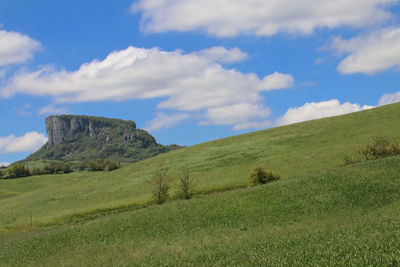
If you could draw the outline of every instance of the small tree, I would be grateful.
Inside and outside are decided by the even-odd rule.
[[[253,167],[253,168],[250,172],[247,178],[250,187],[251,186],[256,186],[260,184],[265,184],[269,182],[275,181],[280,179],[280,176],[275,174],[270,171],[265,171],[263,168],[259,167]]]
[[[189,170],[187,169],[185,169],[179,177],[178,194],[177,192],[178,197],[185,199],[190,199],[194,194],[194,187],[193,180],[190,176]]]
[[[160,204],[164,203],[167,199],[169,194],[169,189],[167,173],[167,168],[158,168],[154,173],[153,179],[151,183],[153,187],[153,197],[156,203]]]
[[[0,171],[0,179],[4,179],[5,177],[5,171],[1,170]]]

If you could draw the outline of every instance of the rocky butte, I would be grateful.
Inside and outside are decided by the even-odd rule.
[[[157,143],[155,138],[145,131],[137,128],[134,121],[129,121],[99,117],[68,115],[61,115],[59,116],[51,116],[46,118],[46,129],[48,136],[48,142],[38,151],[29,156],[26,160],[56,160],[79,161],[88,161],[99,158],[109,159],[121,162],[133,162],[160,154],[180,147],[176,145],[166,146]]]

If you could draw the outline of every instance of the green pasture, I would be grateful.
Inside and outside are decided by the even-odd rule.
[[[173,200],[161,205],[152,205],[145,208],[114,214],[88,221],[22,231],[9,232],[0,235],[0,265],[11,266],[210,266],[399,266],[400,259],[400,157],[396,156],[294,177],[254,188],[246,188],[208,195],[198,196],[190,200]]]

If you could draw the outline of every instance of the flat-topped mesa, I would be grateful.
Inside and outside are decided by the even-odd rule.
[[[71,115],[62,115],[46,117],[46,129],[48,136],[48,142],[38,151],[29,156],[26,160],[57,160],[80,161],[89,161],[98,158],[117,160],[121,162],[133,162],[153,156],[171,150],[179,148],[179,146],[164,146],[157,143],[155,138],[145,131],[137,128],[135,122],[118,119],[113,119],[98,117]]]
[[[46,129],[48,136],[48,147],[63,142],[66,138],[78,135],[86,135],[93,138],[105,137],[107,142],[109,141],[109,134],[112,129],[119,128],[123,129],[123,133],[121,137],[121,141],[126,142],[130,140],[135,136],[136,126],[135,122],[116,119],[112,119],[99,117],[82,116],[66,115],[59,116],[51,116],[46,118]]]

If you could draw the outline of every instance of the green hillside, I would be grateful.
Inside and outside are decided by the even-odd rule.
[[[249,170],[256,164],[276,172],[286,178],[308,174],[333,168],[340,163],[345,155],[356,157],[361,146],[367,143],[369,136],[374,133],[381,133],[395,140],[400,141],[400,103],[338,117],[329,118],[296,124],[218,140],[176,150],[126,166],[116,171],[100,173],[86,172],[76,172],[65,175],[48,175],[18,179],[0,181],[0,231],[22,228],[28,226],[30,213],[32,214],[35,225],[69,221],[72,215],[92,213],[106,209],[115,209],[119,208],[132,209],[136,206],[149,201],[151,194],[151,189],[146,182],[152,177],[153,171],[161,166],[168,167],[172,178],[172,194],[175,190],[176,177],[183,169],[188,168],[196,181],[197,189],[201,192],[215,191],[243,186]]]
[[[316,173],[252,188],[236,190],[193,199],[188,201],[171,201],[164,205],[157,205],[134,211],[111,215],[88,222],[35,230],[24,233],[11,233],[0,235],[0,265],[15,266],[125,266],[129,265],[158,266],[269,266],[274,265],[299,266],[398,266],[400,259],[400,157],[397,156]]]

